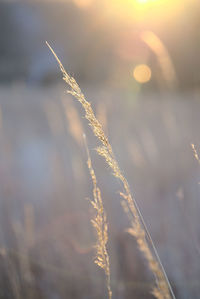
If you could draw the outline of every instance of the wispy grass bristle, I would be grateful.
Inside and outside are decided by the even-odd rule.
[[[110,280],[110,264],[109,257],[107,249],[108,235],[108,227],[106,213],[103,205],[100,188],[97,185],[97,181],[95,173],[93,168],[91,159],[89,151],[87,144],[85,134],[84,137],[84,141],[87,153],[87,165],[89,170],[93,185],[93,200],[90,200],[90,202],[93,207],[95,211],[95,215],[92,219],[91,222],[95,230],[97,239],[96,246],[95,244],[96,254],[95,263],[101,268],[104,270],[105,275],[106,279],[106,283],[108,294],[108,298],[110,299],[112,298],[112,294]]]

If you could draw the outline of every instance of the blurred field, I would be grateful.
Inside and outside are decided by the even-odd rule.
[[[110,141],[117,159],[143,215],[177,299],[198,299],[200,291],[200,237],[199,212],[200,164],[195,157],[191,142],[200,156],[200,140],[199,136],[200,118],[200,62],[199,58],[200,44],[199,34],[200,4],[198,0],[58,0],[27,1],[23,0],[1,0],[0,5],[0,299],[72,299],[99,299],[108,297],[104,272],[95,263],[97,237],[90,220],[95,218],[90,200],[94,197],[93,183],[87,165],[87,155],[83,140],[83,131],[86,135],[93,165],[101,192],[108,223],[108,251],[110,258],[112,299],[152,299],[151,291],[155,283],[156,266],[144,251],[138,241],[145,235],[141,229],[135,239],[127,232],[130,222],[121,207],[119,191],[123,190],[122,183],[112,176],[108,166],[96,152],[98,143],[84,118],[84,112],[77,101],[67,94],[58,66],[45,41],[51,45],[71,76],[75,78],[92,106]],[[137,210],[132,220],[136,224]]]
[[[128,223],[121,210],[118,191],[120,187],[110,174],[110,170],[95,152],[96,143],[83,117],[82,109],[69,96],[64,94],[64,85],[54,85],[48,88],[32,88],[21,84],[0,88],[0,142],[1,146],[0,191],[0,246],[0,298],[104,298],[106,293],[103,274],[93,263],[94,251],[94,235],[89,219],[91,208],[86,198],[92,196],[92,185],[86,164],[87,157],[82,142],[82,128],[87,135],[94,165],[108,217],[110,238],[109,249],[111,261],[111,270],[113,298],[153,298],[149,293],[153,278],[137,249],[134,239],[125,232]],[[121,167],[126,175],[132,190],[141,209],[173,288],[178,299],[198,298],[200,290],[200,269],[198,261],[200,253],[199,222],[199,190],[200,166],[194,158],[190,143],[194,143],[199,150],[199,113],[200,109],[199,94],[190,92],[182,94],[177,92],[135,94],[130,91],[85,86],[83,90],[90,101],[109,136],[115,153]]]

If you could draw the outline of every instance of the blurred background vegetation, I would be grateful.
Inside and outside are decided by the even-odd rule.
[[[111,261],[111,282],[114,298],[153,298],[150,291],[154,279],[140,253],[133,238],[126,233],[128,223],[119,203],[119,184],[110,176],[108,168],[95,153],[96,142],[83,117],[83,110],[65,93],[66,89],[54,58],[45,44],[46,39],[54,49],[70,74],[76,78],[87,98],[91,102],[111,141],[115,153],[128,180],[146,221],[177,298],[184,299],[199,298],[200,286],[200,264],[199,185],[200,169],[189,144],[194,143],[199,153],[200,97],[200,33],[200,4],[198,0],[116,0],[10,1],[0,1],[0,202],[0,299],[25,298],[29,299],[38,298],[58,299],[63,298],[105,298],[106,291],[103,273],[93,264],[95,236],[90,223],[91,208],[85,198],[92,196],[92,186],[86,164],[86,155],[82,140],[83,131],[87,134],[93,162],[108,216],[109,228],[109,250]]]

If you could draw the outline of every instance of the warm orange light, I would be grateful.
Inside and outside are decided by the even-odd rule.
[[[139,64],[141,65],[137,65],[134,69],[133,72],[133,76],[136,81],[140,83],[145,83],[149,81],[150,81],[151,77],[151,70],[149,66],[145,64]]]

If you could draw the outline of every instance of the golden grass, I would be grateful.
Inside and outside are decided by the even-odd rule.
[[[108,294],[108,298],[111,299],[112,297],[112,293],[110,283],[110,266],[109,257],[107,249],[108,235],[108,228],[107,219],[101,196],[101,192],[98,186],[97,185],[97,181],[95,173],[93,168],[91,159],[88,147],[86,142],[86,138],[84,134],[84,137],[85,145],[88,157],[87,164],[89,170],[93,185],[93,200],[89,200],[94,209],[96,213],[95,217],[91,220],[93,226],[96,232],[97,240],[96,247],[95,245],[96,251],[96,255],[95,262],[99,267],[103,269],[106,277],[106,282]]]
[[[85,117],[88,121],[92,129],[94,134],[101,142],[101,146],[97,148],[98,154],[104,158],[106,162],[110,167],[113,173],[113,175],[121,181],[123,186],[124,191],[120,193],[124,210],[128,216],[130,221],[130,227],[128,230],[136,239],[138,247],[143,254],[146,259],[150,269],[154,275],[156,283],[152,290],[152,294],[158,299],[164,299],[175,298],[174,294],[167,277],[154,244],[145,224],[143,217],[140,211],[134,198],[132,197],[128,182],[122,173],[120,168],[116,160],[111,146],[108,139],[103,130],[102,126],[97,119],[94,114],[91,104],[87,101],[75,79],[68,74],[64,68],[61,62],[54,51],[47,42],[47,45],[55,57],[58,63],[60,68],[63,75],[63,79],[72,89],[67,91],[67,92],[73,95],[81,104],[85,112]],[[98,195],[97,189],[95,192],[98,199]]]

